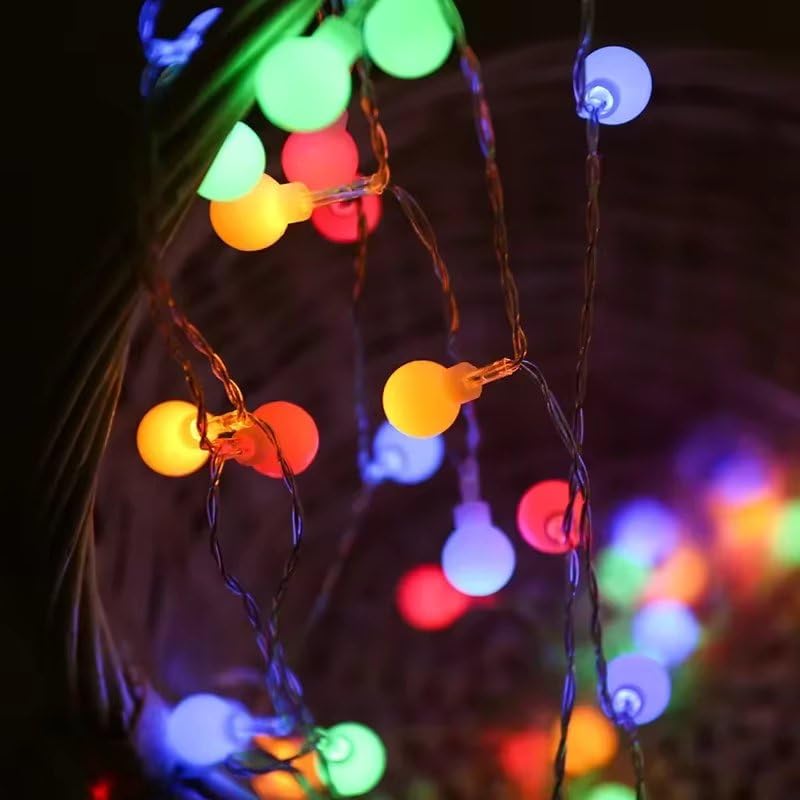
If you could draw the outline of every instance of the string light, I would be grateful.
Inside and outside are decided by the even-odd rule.
[[[281,165],[288,181],[304,183],[311,192],[350,183],[357,175],[359,157],[355,142],[342,123],[338,121],[332,125],[320,131],[309,133],[293,133],[288,136],[283,146],[281,154]]]
[[[317,769],[320,776],[340,796],[351,797],[367,793],[379,783],[385,771],[386,763],[386,749],[378,735],[368,727],[354,722],[342,722],[322,732],[322,737],[318,745],[318,750],[325,762],[324,767],[318,765]]]
[[[198,194],[206,199],[221,201],[231,201],[246,195],[256,186],[265,170],[266,162],[266,154],[260,138],[249,126],[242,122],[237,122],[224,141],[198,188]]]
[[[680,525],[676,516],[664,505],[658,501],[648,498],[636,498],[618,509],[612,518],[610,526],[612,545],[629,559],[647,567],[652,567],[661,562],[673,552],[679,541]]]
[[[634,615],[632,623],[632,633],[636,651],[653,658],[668,667],[677,666],[687,659],[700,644],[701,628],[690,608],[683,604],[675,601],[658,601],[644,606]]]
[[[470,596],[487,596],[499,591],[510,579],[514,571],[516,558],[512,544],[504,533],[492,525],[489,505],[482,501],[473,501],[460,504],[454,510],[455,528],[446,541],[442,551],[442,566],[447,580],[459,591]]]
[[[613,759],[618,749],[619,741],[615,728],[603,714],[593,706],[577,705],[572,712],[567,741],[567,751],[565,768],[567,775],[578,776],[605,766]],[[555,751],[560,735],[559,724],[555,723],[551,733],[551,750]]]
[[[398,609],[405,622],[413,628],[426,631],[442,630],[450,626],[466,612],[471,602],[469,597],[455,589],[447,579],[441,567],[433,564],[424,564],[416,567],[402,576],[397,586],[395,596]]]
[[[325,205],[314,209],[311,215],[311,223],[320,235],[332,242],[342,244],[348,244],[357,242],[359,238],[359,202],[365,217],[367,234],[372,233],[380,221],[382,214],[382,201],[380,195],[366,194],[358,200],[351,200]]]
[[[444,458],[444,440],[440,435],[425,439],[413,438],[402,433],[386,421],[378,428],[373,441],[373,451],[374,457],[365,470],[365,478],[371,482],[376,482],[387,479],[399,483],[409,485],[418,484],[432,477],[440,468]]]
[[[275,401],[260,406],[253,412],[254,416],[268,424],[275,434],[285,460],[295,475],[299,475],[307,469],[313,461],[319,448],[319,433],[313,418],[306,410],[295,404],[284,401]],[[234,457],[238,462],[272,478],[282,478],[283,474],[276,447],[265,432],[259,426],[250,426],[235,433],[235,442],[239,451]]]
[[[219,237],[232,248],[244,251],[256,251],[270,246],[282,237],[289,223],[307,220],[312,213],[312,199],[307,187],[300,183],[280,184],[268,175],[264,174],[254,188],[245,196],[230,202],[211,201],[209,210],[211,225]]]
[[[535,484],[527,490],[519,502],[517,510],[517,527],[524,540],[532,547],[542,552],[552,554],[564,553],[576,547],[579,541],[579,521],[583,503],[581,497],[576,497],[569,534],[565,535],[563,528],[563,516],[569,500],[569,484],[562,480],[547,480]]]
[[[463,403],[476,399],[481,394],[481,386],[468,383],[466,377],[476,369],[473,365],[463,362],[447,368],[435,362],[424,360],[407,362],[391,374],[384,387],[382,400],[384,411],[389,422],[400,431],[409,436],[424,438],[440,435],[453,424]]]
[[[625,785],[617,783],[604,783],[591,788],[585,797],[585,800],[636,800],[636,792],[631,788]]]
[[[579,114],[585,118],[589,117],[589,108],[597,109],[599,123],[609,125],[619,125],[630,121],[642,113],[649,101],[652,90],[652,77],[645,61],[635,52],[627,48],[616,46],[607,46],[599,49],[589,54],[585,61],[585,88],[584,99],[586,106]]]
[[[447,58],[452,48],[454,38],[452,30],[445,19],[438,0],[377,0],[365,18],[363,33],[365,46],[370,57],[381,70],[397,78],[411,79],[423,77],[437,70]]]
[[[210,453],[200,447],[200,437],[196,426],[197,408],[192,404],[185,401],[173,400],[163,402],[155,406],[146,413],[140,422],[136,434],[136,444],[139,454],[146,465],[159,474],[171,477],[181,477],[195,472],[207,462]]]
[[[637,654],[623,654],[609,661],[607,667],[607,684],[613,710],[607,710],[609,716],[623,715],[629,717],[637,726],[651,722],[660,716],[668,706],[671,692],[671,682],[665,667],[651,658]]]
[[[263,56],[256,71],[255,80],[256,97],[265,116],[276,126],[288,131],[316,131],[332,125],[346,109],[351,95],[351,66],[361,53],[361,36],[359,30],[344,17],[328,16],[311,36],[298,36],[283,39]]]

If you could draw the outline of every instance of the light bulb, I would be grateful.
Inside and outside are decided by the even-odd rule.
[[[566,773],[571,776],[578,776],[605,766],[614,758],[618,748],[618,735],[612,723],[596,708],[586,705],[577,705],[573,710],[567,737],[567,753],[565,767]],[[556,752],[560,735],[560,724],[558,720],[553,726],[551,733],[551,752]]]
[[[800,565],[800,499],[796,498],[785,504],[781,511],[776,534],[772,547],[772,553],[775,560],[787,567]]]
[[[615,549],[624,554],[629,559],[646,567],[651,567],[662,561],[675,549],[679,539],[680,524],[673,512],[660,502],[649,498],[637,498],[618,509],[611,520],[611,541]]]
[[[598,118],[600,123],[610,125],[617,125],[625,123],[637,117],[647,106],[652,90],[652,77],[645,61],[635,52],[627,48],[616,46],[608,46],[594,51],[587,56],[585,63],[585,86],[584,101],[587,105],[599,108]],[[588,111],[584,109],[579,113],[583,118],[588,117]]]
[[[550,777],[550,736],[548,731],[534,729],[513,732],[503,735],[498,744],[497,756],[501,767],[506,776],[514,782],[524,798],[538,798],[542,795]]]
[[[276,437],[284,458],[294,474],[299,475],[313,462],[319,447],[319,434],[316,424],[310,414],[300,406],[286,401],[275,401],[262,405],[252,413],[271,427]],[[269,437],[259,426],[255,425],[238,430],[234,436],[235,442],[241,452],[235,457],[238,462],[270,477],[279,478],[283,476],[276,449]]]
[[[160,403],[147,412],[139,424],[136,435],[136,443],[139,454],[146,465],[159,474],[172,477],[185,476],[201,468],[209,458],[209,452],[200,447],[200,438],[196,426],[197,408],[192,404],[184,401],[174,400]]]
[[[250,718],[244,706],[213,694],[202,693],[188,696],[171,710],[166,721],[166,741],[176,757],[185,763],[195,766],[210,766],[222,761],[238,749],[246,747],[250,735],[240,733],[237,723],[242,717]]]
[[[709,493],[714,503],[731,507],[751,504],[761,500],[773,493],[775,486],[774,469],[761,453],[747,451],[743,450],[728,457],[715,465],[710,478]]]
[[[343,722],[326,729],[318,746],[319,752],[325,762],[325,769],[320,765],[318,756],[317,772],[322,780],[328,779],[330,787],[340,796],[350,797],[365,794],[377,785],[385,772],[386,762],[386,749],[378,735],[368,727],[354,722]]]
[[[696,649],[700,640],[701,628],[691,610],[683,604],[675,601],[657,601],[644,606],[633,616],[632,633],[636,651],[653,658],[668,667],[676,666],[686,660]]]
[[[470,596],[487,596],[499,591],[511,579],[515,566],[515,554],[513,546],[506,535],[491,524],[489,505],[481,500],[459,504],[454,510],[455,528],[446,541],[442,551],[442,566],[447,580],[459,591]]]
[[[406,363],[394,371],[385,384],[382,399],[384,411],[389,422],[402,433],[412,437],[427,438],[441,434],[451,426],[458,415],[461,405],[480,396],[482,386],[469,384],[465,378],[476,369],[473,365],[463,362],[447,368],[435,362],[424,360],[418,360]]]
[[[373,441],[374,459],[366,471],[368,478],[375,481],[389,479],[401,484],[412,485],[425,481],[438,471],[443,461],[445,448],[443,437],[436,436],[425,439],[414,438],[403,434],[386,421],[378,428]]]
[[[650,576],[644,594],[645,601],[660,600],[675,600],[691,605],[702,599],[708,587],[709,577],[709,568],[704,554],[698,548],[688,544],[681,544],[674,551]]]
[[[254,251],[264,249],[279,240],[284,233],[289,223],[306,220],[311,216],[312,200],[307,187],[299,183],[279,184],[268,175],[264,174],[256,185],[247,195],[230,202],[211,201],[209,208],[210,218],[213,229],[224,242],[235,249],[243,251]]]
[[[585,797],[585,800],[636,800],[636,792],[631,788],[625,785],[617,783],[603,783],[592,788]]]
[[[362,50],[359,30],[342,17],[328,16],[312,35],[286,38],[280,41],[263,56],[257,68],[255,79],[256,97],[265,116],[276,126],[288,131],[316,131],[334,124],[348,106],[351,92],[350,68]]]
[[[660,716],[668,706],[671,692],[671,683],[666,668],[654,659],[638,654],[623,654],[608,662],[607,685],[614,712],[605,710],[610,716],[625,714],[631,717],[637,725],[649,723]]]
[[[646,586],[649,576],[649,570],[641,564],[630,559],[625,551],[621,551],[615,547],[604,549],[600,554],[597,563],[597,580],[602,599],[617,608],[628,608],[634,605],[638,600]]]
[[[254,744],[260,749],[279,759],[292,759],[292,766],[316,790],[322,789],[322,784],[316,772],[314,753],[309,752],[299,757],[293,758],[302,750],[303,742],[299,739],[283,739],[260,735],[253,738]],[[256,795],[263,800],[306,800],[307,794],[295,778],[293,773],[285,770],[277,770],[259,775],[254,775],[251,779],[251,785]]]
[[[580,538],[579,520],[583,505],[582,495],[578,494],[575,499],[569,535],[565,536],[563,529],[563,517],[569,498],[569,483],[561,480],[546,480],[538,483],[529,488],[520,500],[517,510],[517,526],[521,535],[529,545],[542,552],[552,554],[563,553],[576,547]]]
[[[281,155],[281,164],[287,180],[300,182],[306,185],[311,191],[315,191],[349,184],[355,179],[358,168],[358,151],[354,140],[345,127],[337,122],[325,129],[310,133],[293,133],[288,136],[284,144]]]
[[[469,608],[470,598],[455,589],[447,580],[440,566],[432,564],[422,564],[403,575],[398,583],[395,596],[398,609],[405,622],[413,628],[428,631],[439,630],[449,627]]]
[[[357,199],[324,205],[314,209],[311,216],[312,225],[323,237],[335,243],[343,244],[356,242],[359,238],[359,216]],[[379,195],[367,194],[360,198],[365,219],[367,234],[373,233],[379,222],[382,214],[382,200]]]
[[[266,161],[266,154],[260,138],[249,126],[242,122],[237,122],[227,136],[211,164],[198,189],[198,194],[209,200],[228,201],[234,200],[247,194],[255,187],[264,172]]]
[[[364,43],[371,59],[385,72],[395,77],[410,79],[423,77],[437,70],[447,58],[453,45],[454,35],[443,13],[438,0],[377,0],[364,19]]]

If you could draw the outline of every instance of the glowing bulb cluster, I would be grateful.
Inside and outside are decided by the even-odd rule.
[[[547,480],[536,484],[529,488],[520,500],[517,510],[517,527],[522,537],[531,547],[545,553],[554,554],[567,552],[579,544],[579,522],[583,504],[582,497],[577,495],[574,502],[570,529],[566,535],[563,529],[564,514],[569,498],[569,484],[564,480]]]
[[[507,536],[500,530],[492,525],[489,505],[482,501],[473,501],[460,504],[454,510],[455,528],[446,541],[442,551],[442,567],[447,580],[459,591],[468,596],[487,596],[499,591],[510,579],[514,571],[516,559],[514,549]]]
[[[318,746],[317,769],[318,774],[335,792],[337,796],[352,797],[367,793],[379,783],[385,771],[386,765],[386,750],[379,736],[371,729],[361,724],[353,722],[342,722],[323,731],[323,736]],[[324,758],[324,766],[318,762]]]
[[[652,90],[652,77],[645,61],[635,51],[615,45],[598,49],[587,56],[585,63],[585,83],[584,102],[587,107],[599,109],[598,118],[600,123],[608,125],[619,125],[630,121],[642,113],[649,101]],[[584,108],[579,114],[584,117],[588,117],[589,111]]]

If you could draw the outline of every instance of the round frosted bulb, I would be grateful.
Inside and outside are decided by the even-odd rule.
[[[247,712],[243,706],[212,694],[195,694],[184,699],[171,710],[166,722],[166,739],[171,750],[182,762],[196,766],[209,766],[221,762],[233,752],[246,745],[248,739],[237,736],[235,731],[234,720]]]
[[[668,667],[676,666],[686,660],[696,649],[700,640],[701,628],[691,610],[684,604],[674,601],[657,601],[642,607],[632,619],[632,636],[637,652],[651,657]]]
[[[256,97],[265,116],[276,126],[287,131],[316,131],[334,124],[347,107],[351,92],[350,63],[340,50],[329,41],[307,36],[284,39],[266,53],[257,68],[255,79]]]
[[[328,779],[330,787],[335,790],[338,796],[351,797],[367,793],[377,785],[385,772],[386,764],[386,749],[378,735],[368,727],[354,722],[344,722],[327,729],[323,738],[318,747],[321,754],[325,761],[325,769],[318,762],[317,771],[322,780]]]
[[[568,776],[578,776],[605,766],[613,759],[618,749],[619,741],[615,727],[596,707],[585,705],[577,705],[573,710],[567,737],[567,751],[565,769]],[[560,736],[560,724],[558,720],[553,726],[551,733],[551,751],[555,754]]]
[[[645,724],[659,717],[668,706],[671,692],[671,682],[665,667],[655,660],[643,655],[635,654],[624,654],[608,662],[607,685],[614,712],[618,714],[628,714],[637,725]],[[609,717],[614,715],[608,711]]]
[[[374,461],[373,470],[378,478],[386,478],[402,484],[411,485],[425,481],[438,471],[444,459],[444,437],[436,436],[425,439],[414,438],[403,434],[387,422],[383,422],[376,433],[373,444]]]
[[[438,0],[378,0],[364,19],[364,43],[370,57],[381,70],[397,78],[411,79],[423,77],[437,70],[447,58],[453,45],[454,35],[444,16]]]
[[[648,104],[652,90],[652,77],[645,61],[635,52],[627,48],[616,46],[609,46],[594,51],[587,56],[585,64],[585,104],[600,108],[598,117],[600,124],[617,125],[626,123],[638,116]],[[588,112],[584,109],[579,114],[584,118],[588,117]]]
[[[469,608],[470,599],[454,588],[446,578],[440,566],[431,564],[423,564],[406,573],[398,583],[395,596],[398,609],[404,621],[411,627],[426,631],[441,630],[450,626]]]
[[[332,242],[340,244],[348,244],[357,242],[359,238],[359,222],[358,201],[351,200],[325,205],[317,208],[312,212],[311,219],[312,224],[320,235]],[[360,199],[365,219],[367,235],[372,233],[380,221],[382,214],[382,201],[379,195],[366,194]]]
[[[266,163],[266,154],[260,138],[249,126],[242,122],[237,122],[226,138],[210,166],[198,189],[198,194],[209,200],[228,201],[234,200],[245,195],[255,187],[264,172]]]
[[[193,404],[183,401],[174,400],[161,403],[149,410],[142,419],[137,429],[136,438],[137,449],[142,459],[148,467],[159,474],[171,477],[181,477],[196,471],[204,465],[209,457],[209,452],[200,447],[200,439],[196,425],[197,409]]]
[[[504,587],[513,575],[515,564],[515,553],[512,544],[504,533],[492,525],[487,503],[478,501],[460,505],[455,509],[456,527],[446,541],[442,551],[442,568],[447,579],[458,591],[470,596],[487,596],[495,593]]]
[[[611,521],[611,540],[615,549],[624,554],[629,559],[646,567],[653,567],[670,555],[678,544],[680,527],[677,517],[664,504],[649,498],[639,498],[628,503],[618,509]]]
[[[292,133],[285,141],[281,155],[281,164],[287,180],[302,182],[312,191],[320,190],[347,184],[355,179],[358,168],[358,150],[352,137],[342,125],[337,123],[323,130],[311,133]]]
[[[592,788],[585,797],[585,800],[636,800],[636,794],[635,790],[625,785],[617,783],[604,783]]]
[[[580,534],[579,522],[583,504],[582,496],[577,494],[573,507],[570,531],[566,536],[563,530],[563,517],[569,498],[569,484],[562,480],[546,480],[538,483],[528,489],[519,502],[517,510],[517,524],[519,532],[528,544],[541,552],[552,554],[564,553],[578,545]]]

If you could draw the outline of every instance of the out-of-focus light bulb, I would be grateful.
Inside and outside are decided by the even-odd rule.
[[[500,765],[505,774],[520,790],[523,797],[537,798],[541,796],[550,777],[550,736],[548,731],[533,729],[504,734],[498,745],[497,754]]]
[[[359,237],[358,227],[359,223],[358,200],[351,200],[326,205],[315,208],[311,216],[312,225],[322,236],[332,242],[340,244],[357,242]],[[382,216],[382,200],[379,195],[367,194],[360,198],[365,219],[367,234],[373,233]]]
[[[772,549],[773,558],[785,566],[800,566],[800,498],[795,498],[784,505],[781,512],[777,530]]]
[[[355,179],[358,167],[358,151],[354,140],[345,127],[337,122],[325,129],[310,133],[293,133],[287,137],[281,152],[281,165],[288,181],[304,183],[311,191],[315,191],[348,184]]]
[[[388,479],[402,484],[411,485],[425,481],[438,471],[443,461],[445,448],[443,437],[436,436],[425,439],[414,438],[403,434],[386,421],[377,430],[373,443],[374,460],[367,466],[365,478],[374,481]]]
[[[295,759],[294,757],[302,750],[303,742],[298,739],[278,739],[267,736],[254,736],[253,743],[265,752],[279,759],[292,759],[292,765],[314,790],[322,789],[322,783],[317,774],[315,766],[315,757],[312,751]],[[292,773],[282,770],[278,770],[251,777],[251,787],[261,800],[306,800],[307,795]]]
[[[307,220],[312,213],[312,199],[307,187],[300,183],[280,184],[268,175],[264,174],[254,188],[247,194],[236,200],[228,202],[212,201],[209,207],[210,220],[214,230],[221,239],[232,248],[243,251],[253,251],[265,249],[281,238],[289,223]]]
[[[459,591],[470,596],[487,596],[499,591],[511,579],[515,566],[515,552],[510,540],[502,531],[492,525],[489,505],[482,501],[473,501],[460,504],[454,510],[455,528],[446,541],[442,551],[442,566],[447,580]]]
[[[232,201],[247,194],[255,187],[264,172],[266,161],[266,154],[260,138],[249,126],[242,122],[237,122],[224,141],[209,168],[198,189],[198,194],[209,200]]]
[[[521,535],[529,545],[541,552],[553,554],[563,553],[577,546],[579,542],[579,523],[583,505],[582,497],[579,493],[574,501],[571,525],[569,535],[565,536],[562,528],[564,512],[569,498],[569,484],[564,480],[546,480],[538,483],[529,488],[520,500],[517,510],[517,526]]]
[[[244,706],[213,694],[201,693],[186,697],[171,710],[166,721],[166,740],[171,750],[182,762],[195,766],[210,766],[221,762],[232,753],[247,746],[250,735],[240,732],[247,727],[240,724],[250,718]]]
[[[681,543],[663,563],[652,572],[644,592],[644,600],[648,602],[656,600],[674,600],[691,605],[700,601],[706,593],[709,580],[709,569],[704,553],[693,545]]]
[[[617,608],[629,608],[635,605],[647,585],[649,570],[640,563],[630,559],[625,551],[622,551],[614,547],[604,549],[600,554],[597,563],[597,579],[602,599]]]
[[[732,454],[715,465],[710,476],[708,491],[713,503],[729,506],[741,506],[757,502],[772,494],[775,487],[775,472],[771,465],[761,453],[743,451]]]
[[[419,78],[436,71],[448,57],[454,41],[453,31],[445,18],[438,0],[378,0],[364,19],[364,43],[371,59],[385,72],[395,77],[408,79]]]
[[[449,583],[439,565],[423,564],[406,573],[398,583],[395,596],[398,609],[405,622],[413,628],[427,631],[440,630],[448,627],[464,614],[471,604],[470,598],[457,590]]]
[[[418,360],[406,363],[394,371],[385,384],[383,392],[383,408],[389,422],[402,433],[412,437],[427,438],[441,434],[453,424],[463,403],[476,399],[481,394],[481,385],[472,385],[465,377],[476,369],[473,365],[463,362],[447,368],[435,362],[424,360]]]
[[[288,37],[280,41],[265,54],[257,67],[255,79],[256,97],[264,114],[274,125],[285,130],[310,132],[323,129],[336,122],[348,105],[352,88],[350,68],[363,49],[359,30],[342,17],[328,16],[311,36]]]
[[[385,771],[386,765],[386,750],[380,738],[371,728],[354,722],[343,722],[326,729],[323,737],[318,746],[319,753],[325,762],[325,769],[318,762],[317,771],[322,780],[328,779],[330,787],[340,796],[351,797],[367,793],[379,783]]]
[[[646,567],[652,567],[665,559],[675,548],[679,540],[680,524],[678,519],[664,504],[649,498],[637,498],[616,510],[611,522],[611,541],[615,549],[631,560],[639,563]]]
[[[616,46],[607,46],[594,51],[587,56],[585,64],[585,88],[584,99],[586,104],[600,109],[598,117],[601,124],[616,125],[625,123],[637,117],[647,107],[652,91],[652,78],[646,62],[635,52],[627,48]],[[588,111],[582,110],[579,116],[588,117]]]
[[[671,692],[671,684],[668,672],[662,664],[647,656],[636,654],[624,654],[608,662],[607,685],[613,709],[607,710],[608,716],[627,714],[638,725],[649,723],[659,717],[668,706]]]
[[[567,737],[566,773],[571,776],[578,776],[602,767],[612,760],[618,749],[618,735],[612,723],[595,707],[586,705],[577,705],[573,710]],[[560,724],[558,720],[553,726],[551,733],[551,751],[555,754],[560,736]]]
[[[284,401],[274,401],[261,406],[254,411],[254,415],[269,425],[272,429],[278,441],[284,458],[294,474],[299,475],[313,462],[319,447],[319,433],[313,418],[306,410],[295,404]],[[234,437],[241,452],[235,457],[238,462],[272,478],[282,478],[283,474],[276,449],[269,437],[260,427],[254,425],[237,431]]]
[[[159,474],[171,477],[185,476],[201,468],[209,458],[209,453],[200,447],[200,438],[196,426],[197,408],[192,404],[184,401],[174,400],[160,403],[149,410],[138,425],[136,436],[136,443],[140,456],[147,466]]]
[[[668,667],[676,666],[686,660],[700,644],[701,628],[690,608],[683,604],[675,601],[658,601],[644,606],[634,615],[632,623],[632,633],[636,652],[651,657]]]
[[[585,796],[585,800],[636,800],[636,794],[635,790],[625,785],[617,783],[603,783],[592,788]]]

